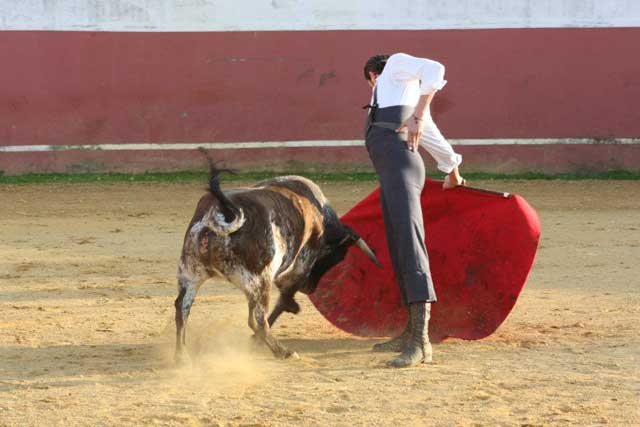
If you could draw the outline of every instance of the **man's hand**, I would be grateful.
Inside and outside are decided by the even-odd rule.
[[[415,108],[413,115],[400,125],[396,132],[408,131],[408,139],[407,143],[408,147],[411,151],[417,151],[422,134],[423,126],[423,118],[435,94],[435,92],[421,96],[418,103]]]
[[[422,135],[423,125],[422,119],[418,119],[415,115],[413,115],[400,125],[400,127],[395,131],[398,133],[408,131],[408,135],[407,146],[411,152],[417,151],[419,144],[420,139]]]

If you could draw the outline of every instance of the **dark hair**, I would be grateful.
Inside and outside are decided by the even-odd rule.
[[[389,55],[377,55],[369,58],[365,64],[364,69],[364,76],[366,80],[370,80],[369,73],[370,71],[377,75],[381,74],[387,62]]]

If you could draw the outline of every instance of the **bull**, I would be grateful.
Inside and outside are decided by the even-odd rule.
[[[199,201],[185,235],[178,270],[178,296],[175,301],[176,349],[175,357],[178,365],[190,361],[186,348],[186,323],[199,288],[209,278],[224,279],[239,288],[247,297],[249,313],[248,324],[258,339],[264,342],[277,358],[298,358],[297,353],[287,348],[272,335],[271,328],[282,312],[298,313],[300,308],[294,298],[297,292],[312,293],[324,273],[344,259],[350,246],[355,244],[375,263],[380,266],[375,254],[356,232],[341,222],[318,186],[310,180],[299,176],[285,176],[263,181],[251,187],[222,191],[219,178],[221,171],[211,160],[211,173],[208,191]],[[280,295],[272,313],[267,317],[272,284],[279,289]]]

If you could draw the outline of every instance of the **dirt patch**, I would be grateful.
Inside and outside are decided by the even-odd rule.
[[[369,352],[376,340],[356,338],[338,331],[325,321],[303,297],[300,316],[284,315],[274,332],[302,357],[300,361],[275,361],[264,348],[253,345],[246,322],[247,311],[244,296],[226,283],[206,283],[198,297],[188,324],[188,345],[194,357],[194,367],[177,369],[173,365],[175,274],[183,234],[204,185],[196,183],[166,184],[137,183],[0,186],[0,420],[0,426],[80,425],[271,426],[367,426],[416,425],[447,426],[638,425],[640,384],[640,268],[640,184],[636,181],[494,181],[473,184],[521,194],[537,209],[542,221],[542,242],[532,274],[513,313],[495,334],[482,341],[449,340],[436,345],[433,365],[398,371],[384,367],[391,355]],[[374,188],[375,183],[330,183],[321,185],[338,210],[344,212]]]

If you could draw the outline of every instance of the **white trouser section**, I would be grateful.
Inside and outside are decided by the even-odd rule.
[[[437,164],[437,168],[444,173],[448,174],[455,168],[461,164],[462,160],[462,156],[454,152],[453,148],[444,137],[433,120],[429,112],[423,117],[424,123],[422,136],[419,144],[433,157]]]

